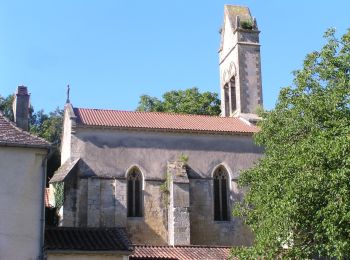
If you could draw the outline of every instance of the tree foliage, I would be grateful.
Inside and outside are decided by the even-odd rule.
[[[6,117],[12,121],[14,120],[13,110],[12,108],[12,104],[14,99],[14,95],[10,95],[5,98],[0,95],[0,110],[3,114]]]
[[[220,101],[218,97],[217,93],[207,92],[200,93],[198,88],[194,87],[184,90],[179,90],[166,92],[162,95],[163,100],[159,100],[158,98],[146,95],[142,95],[140,98],[139,105],[136,111],[161,112],[167,112],[187,114],[214,115],[220,115]]]
[[[303,68],[295,72],[294,87],[282,88],[276,107],[271,111],[262,113],[261,130],[255,138],[257,144],[265,147],[265,155],[254,168],[244,172],[239,179],[240,185],[249,189],[243,201],[234,211],[235,215],[242,217],[255,233],[254,247],[234,249],[233,254],[243,258],[261,258],[267,259],[284,258],[334,257],[341,259],[350,257],[350,88],[350,30],[339,39],[335,37],[335,31],[331,29],[324,34],[327,42],[320,51],[309,54],[305,59]]]
[[[59,143],[60,145],[61,138],[63,119],[63,110],[57,107],[56,109],[48,114],[45,114],[43,110],[39,110],[38,112],[32,114],[30,120],[30,132],[31,132],[43,138],[57,146]]]

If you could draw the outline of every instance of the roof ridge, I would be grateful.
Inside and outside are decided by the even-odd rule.
[[[49,146],[51,146],[51,143],[46,140],[43,138],[33,134],[28,131],[26,131],[21,128],[16,126],[15,123],[8,119],[2,112],[3,111],[0,111],[0,115],[6,122],[10,124],[10,126],[14,128],[16,130],[26,135],[30,136],[34,138],[36,138],[44,142]]]

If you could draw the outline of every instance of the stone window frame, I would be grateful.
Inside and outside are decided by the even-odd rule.
[[[126,176],[125,174],[126,180],[126,199],[127,217],[130,218],[142,218],[144,215],[144,201],[143,203],[144,197],[144,175],[141,169],[141,167],[134,165],[133,164],[126,172]],[[130,206],[129,198],[130,200],[129,191],[129,181],[131,180],[131,176],[130,175],[134,173],[139,176],[132,176],[134,181],[132,185],[134,185],[133,186],[135,190],[135,186],[137,178],[138,178],[140,187],[139,188],[139,194],[137,195],[134,194],[133,199],[134,200],[133,205],[133,211],[130,215],[129,208],[130,208],[129,204]],[[139,204],[138,208],[136,208],[135,201],[138,196],[139,200]]]
[[[213,220],[216,222],[229,222],[231,219],[231,198],[230,193],[231,195],[231,174],[228,167],[227,166],[223,164],[219,164],[219,165],[215,167],[212,173],[212,183],[213,203]],[[226,182],[225,180],[226,188],[225,196],[226,198],[226,205],[224,209],[222,206],[223,199],[220,200],[221,209],[220,210],[220,217],[216,219],[216,206],[215,201],[218,201],[216,200],[215,191],[215,176],[220,170],[224,170],[223,171],[226,176]],[[223,192],[221,188],[218,194],[222,196]],[[222,211],[226,211],[226,215],[222,215],[225,213]]]
[[[225,114],[228,118],[229,117],[235,114],[238,108],[238,103],[236,85],[236,77],[234,76],[233,75],[227,83],[226,82],[223,88],[224,94]]]

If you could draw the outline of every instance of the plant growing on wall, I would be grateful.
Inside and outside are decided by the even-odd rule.
[[[64,183],[62,182],[58,182],[53,184],[54,188],[55,203],[56,207],[58,210],[63,206],[64,200]]]
[[[168,208],[168,206],[170,202],[169,198],[170,194],[170,179],[171,177],[169,172],[167,172],[165,181],[161,184],[160,189],[160,190],[163,195],[163,202],[165,207]]]
[[[242,20],[240,24],[241,26],[241,28],[246,29],[252,30],[253,28],[253,21],[251,20]]]
[[[181,153],[178,159],[178,160],[184,164],[185,166],[187,163],[189,158],[188,155]]]

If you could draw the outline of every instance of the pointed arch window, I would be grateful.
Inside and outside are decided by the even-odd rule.
[[[142,217],[142,175],[140,171],[140,170],[135,167],[135,168],[131,169],[127,176],[127,213],[128,217]]]
[[[227,221],[229,220],[228,199],[228,174],[225,168],[224,167],[220,167],[214,172],[213,179],[214,183],[213,187],[214,191],[214,220],[217,221]]]
[[[224,99],[225,109],[224,114],[225,112],[225,117],[229,117],[230,115],[230,93],[229,86],[227,83],[224,87]]]
[[[230,80],[229,84],[230,98],[230,109],[231,115],[236,111],[237,107],[236,89],[235,84],[235,77],[232,77]]]

